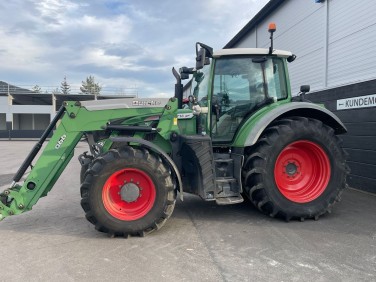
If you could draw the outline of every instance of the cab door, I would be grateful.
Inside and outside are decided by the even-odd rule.
[[[231,56],[218,58],[215,63],[213,81],[213,89],[211,103],[211,135],[214,144],[227,144],[232,141],[240,125],[260,108],[269,104],[274,101],[287,98],[287,94],[283,69],[283,60],[277,57]]]
[[[266,87],[264,80],[264,76],[262,64],[258,63],[253,63],[251,58],[247,57],[225,57],[216,61],[213,85],[213,93],[212,102],[214,111],[211,117],[212,138],[214,142],[226,143],[231,142],[238,127],[244,118],[255,105],[265,99]]]

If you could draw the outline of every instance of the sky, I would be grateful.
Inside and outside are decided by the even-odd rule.
[[[195,42],[202,42],[219,50],[236,35],[269,0],[197,0],[183,1],[165,0],[155,1],[139,0],[135,1],[125,0],[13,0],[0,2],[0,81],[27,88],[37,85],[48,91],[59,87],[65,76],[72,89],[71,94],[77,92],[83,80],[90,75],[94,76],[96,82],[103,87],[102,94],[130,94],[137,93],[139,97],[169,97],[173,95],[175,80],[171,72],[172,67],[179,68],[183,66],[193,67],[195,63]]]

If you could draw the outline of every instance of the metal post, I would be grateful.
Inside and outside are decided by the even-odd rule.
[[[56,108],[56,98],[55,94],[52,94],[52,109],[50,117],[50,121],[52,121],[56,114],[57,113]]]
[[[329,1],[325,1],[324,6],[324,31],[324,75],[324,81],[323,86],[325,89],[328,85],[328,58],[329,38]]]

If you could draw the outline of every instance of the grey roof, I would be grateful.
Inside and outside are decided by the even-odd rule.
[[[13,85],[7,83],[3,81],[0,81],[0,94],[1,96],[9,94],[30,94],[34,93],[34,92],[28,89],[23,88]]]

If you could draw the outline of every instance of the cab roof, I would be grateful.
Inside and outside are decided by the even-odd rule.
[[[227,49],[222,49],[214,51],[213,55],[214,59],[222,56],[241,55],[268,55],[269,53],[269,49],[263,48],[231,48]],[[293,55],[292,54],[292,53],[288,51],[278,50],[274,49],[272,55],[277,55],[275,56],[282,57],[286,58]]]

